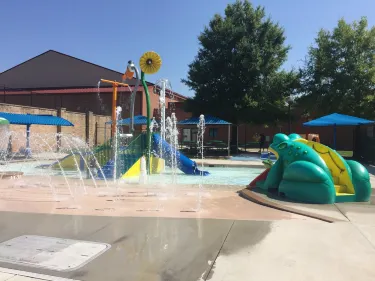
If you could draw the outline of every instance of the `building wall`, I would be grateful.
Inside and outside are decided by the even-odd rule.
[[[151,115],[157,117],[159,114],[159,100],[160,96],[159,95],[154,93],[153,91],[154,87],[152,86],[148,86],[149,93],[150,97],[151,109]],[[167,95],[166,96],[166,111],[167,117],[170,116],[172,112],[175,112],[175,108],[171,105],[174,103],[180,103],[186,100],[176,95],[171,98],[171,96]],[[142,107],[142,111],[144,116],[147,116],[147,102],[145,97],[143,94]],[[178,120],[184,120],[182,119],[178,119],[181,117],[176,114],[176,116]]]
[[[30,92],[30,94],[16,94],[0,95],[0,102],[11,104],[45,108],[52,109],[61,108],[59,107],[65,108],[70,111],[86,113],[85,112],[90,111],[96,114],[105,115],[111,115],[112,101],[112,93],[106,92],[100,92],[100,94],[93,93],[45,94],[39,94]],[[130,117],[130,92],[118,92],[118,105],[122,105],[123,109],[124,118]],[[142,92],[138,92],[136,95],[135,106],[135,115],[141,114],[142,106]]]
[[[275,134],[280,133],[289,134],[289,123],[282,123],[277,126],[270,126],[242,124],[238,127],[238,143],[241,145],[252,143],[256,149],[258,147],[255,135],[263,133],[266,137],[266,144],[267,146],[271,144]],[[291,129],[292,133],[305,134],[319,134],[321,143],[333,148],[333,142],[334,134],[333,127],[303,127],[303,123],[307,120],[300,120],[302,121],[292,123]],[[355,144],[355,127],[337,127],[336,134],[336,150],[346,150],[353,151]],[[203,141],[208,142],[212,140],[220,140],[226,143],[228,140],[228,126],[212,126],[206,125],[206,128]],[[183,129],[188,128],[194,130],[198,128],[193,125],[186,125],[184,126],[179,126],[179,138],[180,144],[183,140]],[[235,128],[236,125],[232,125],[230,129],[230,140],[233,146],[236,139],[232,133],[236,133]],[[217,136],[215,137],[209,135],[210,128],[216,128],[217,132]]]
[[[209,141],[215,140],[219,140],[225,143],[229,142],[228,141],[228,125],[207,125],[205,126],[204,139],[204,143],[211,142]],[[179,142],[183,144],[184,136],[184,129],[190,129],[191,131],[191,136],[193,135],[192,131],[196,131],[198,130],[197,125],[184,125],[178,127],[179,131]],[[216,130],[217,135],[215,136],[210,136],[210,131],[211,129]],[[231,132],[232,130],[232,126],[230,126],[230,131],[229,140],[232,141],[232,136]],[[195,141],[195,137],[191,137],[191,141]]]
[[[105,139],[105,133],[109,138],[110,134],[110,126],[105,126],[105,122],[110,120],[110,116],[96,115],[90,112],[86,114],[77,112],[66,111],[65,109],[58,110],[26,106],[14,105],[0,103],[0,112],[5,112],[23,114],[36,114],[60,116],[63,118],[68,120],[74,124],[74,127],[61,127],[53,126],[31,125],[31,141],[30,145],[33,150],[41,150],[48,151],[47,146],[51,146],[54,150],[57,145],[57,138],[56,133],[62,132],[63,134],[76,136],[85,141],[87,140],[90,146],[103,143]],[[22,125],[11,125],[10,128],[15,133],[12,139],[13,151],[18,151],[20,148],[25,147],[26,141],[26,126]],[[67,145],[69,141],[62,139],[62,146]]]
[[[192,117],[192,114],[193,113],[184,111],[183,104],[183,102],[176,102],[172,105],[171,103],[169,106],[169,108],[173,108],[174,111],[176,115],[177,119],[178,120],[180,121],[188,119]]]
[[[271,144],[274,135],[278,133],[282,133],[289,134],[289,125],[286,123],[282,123],[278,126],[270,126],[266,127],[263,125],[255,125],[243,124],[239,126],[238,133],[238,143],[243,144],[256,141],[254,139],[255,135],[263,133],[269,141],[267,141],[267,145]],[[333,127],[304,127],[302,124],[308,120],[300,120],[292,123],[291,129],[292,133],[305,134],[314,133],[319,134],[321,142],[322,143],[328,146],[333,147],[333,140],[334,136],[333,131]],[[352,150],[354,146],[354,127],[337,127],[336,136],[336,146],[337,150]]]

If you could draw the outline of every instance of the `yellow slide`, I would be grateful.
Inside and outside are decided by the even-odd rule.
[[[351,178],[350,169],[348,165],[344,159],[334,150],[322,144],[304,139],[296,139],[295,141],[307,144],[309,146],[315,150],[325,162],[331,173],[334,183],[336,191],[336,196],[353,195],[355,194],[354,187]]]
[[[73,153],[75,154],[70,154],[65,157],[62,159],[52,164],[51,167],[54,169],[60,169],[60,167],[64,169],[65,170],[76,170],[78,164],[78,168],[82,169],[81,168],[82,164],[83,165],[82,161],[82,157],[77,153]]]
[[[162,170],[164,170],[165,162],[163,159],[157,157],[151,156],[150,161],[150,170],[152,174],[156,174],[161,173]],[[136,162],[121,178],[124,179],[132,177],[139,176],[141,172],[141,158],[139,158]]]

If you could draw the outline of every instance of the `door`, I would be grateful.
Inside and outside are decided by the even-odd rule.
[[[183,142],[190,142],[191,140],[191,129],[183,129]]]
[[[193,142],[197,142],[197,139],[198,129],[192,129],[191,132],[191,139]]]

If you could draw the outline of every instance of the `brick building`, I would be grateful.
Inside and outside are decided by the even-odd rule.
[[[101,78],[121,82],[123,73],[116,71],[55,51],[49,50],[14,67],[0,73],[0,103],[10,105],[17,105],[16,109],[17,113],[30,113],[27,109],[37,108],[54,110],[63,109],[62,111],[86,115],[101,116],[111,116],[112,100],[112,86],[101,83],[98,87],[98,82]],[[175,92],[167,96],[167,112],[169,116],[173,110],[180,120],[191,116],[184,111],[182,105],[186,98]],[[123,107],[122,118],[130,117],[130,95],[134,88],[135,79],[126,82],[130,87],[118,87],[118,105]],[[146,100],[143,87],[139,86],[136,93],[134,114],[147,116],[146,105]],[[159,113],[159,96],[154,93],[154,84],[147,82],[150,95],[152,113],[156,118]],[[104,123],[109,118],[91,118],[100,121],[94,125],[103,131],[105,127]],[[82,120],[71,120],[75,125],[81,127]],[[8,106],[8,110],[12,109]]]
[[[111,86],[102,84],[98,87],[98,82],[101,78],[116,81],[121,81],[123,73],[106,68],[74,57],[51,50],[50,50],[1,73],[0,74],[0,102],[4,103],[21,105],[53,109],[60,108],[65,108],[69,111],[80,112],[92,112],[95,114],[110,115],[112,92]],[[120,87],[118,90],[119,94],[118,101],[124,108],[125,118],[129,116],[129,100],[130,94],[134,87],[135,79],[128,81],[129,87]],[[135,115],[146,115],[146,102],[143,87],[139,87],[136,94]],[[158,108],[158,95],[153,94],[154,84],[148,83],[151,100],[152,111]],[[173,93],[173,100],[168,97],[167,102],[168,106],[175,102],[183,102],[186,98],[178,93]]]

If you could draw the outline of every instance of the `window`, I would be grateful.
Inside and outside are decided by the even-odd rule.
[[[197,139],[198,129],[191,129],[191,141],[193,142],[197,142]]]
[[[213,138],[217,137],[218,129],[216,128],[210,128],[209,131],[209,136]]]
[[[191,129],[183,129],[183,142],[190,142],[191,140]]]
[[[367,129],[367,135],[368,137],[373,138],[374,136],[374,126],[368,126]]]

